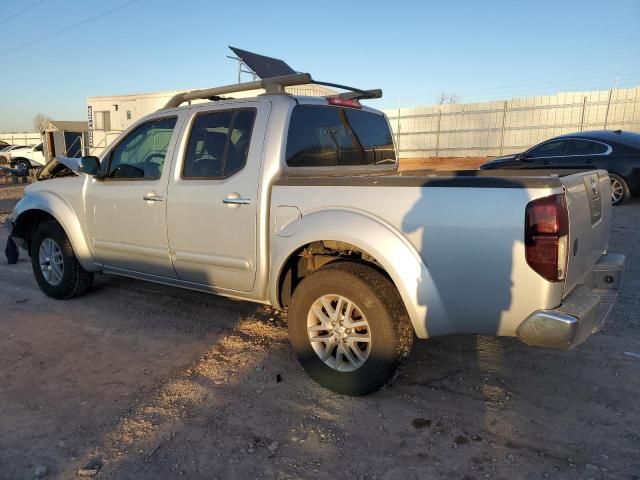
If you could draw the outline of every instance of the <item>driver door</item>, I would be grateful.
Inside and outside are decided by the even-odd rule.
[[[168,177],[180,127],[184,116],[184,111],[173,115],[154,119],[138,125],[113,146],[102,160],[103,178],[89,178],[85,194],[88,225],[94,250],[98,263],[114,269],[172,278],[176,277],[169,254],[166,218],[166,200]]]

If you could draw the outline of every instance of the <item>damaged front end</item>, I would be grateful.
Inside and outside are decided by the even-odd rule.
[[[78,175],[79,159],[77,158],[61,157],[55,157],[42,168],[36,177],[38,181],[50,180],[50,179],[74,176]]]

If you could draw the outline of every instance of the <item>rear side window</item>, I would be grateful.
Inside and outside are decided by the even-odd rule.
[[[286,152],[287,165],[293,167],[325,167],[375,165],[387,165],[396,163],[396,156],[391,132],[385,118],[381,115],[360,110],[327,106],[297,105],[293,110],[290,121]]]
[[[567,148],[566,155],[594,155],[601,154],[605,153],[609,148],[604,144],[587,140],[576,139],[569,141]]]
[[[243,169],[246,163],[255,115],[255,109],[245,109],[241,110],[213,112],[198,115],[195,120],[190,135],[183,170],[183,177],[189,179],[216,178],[227,178]]]

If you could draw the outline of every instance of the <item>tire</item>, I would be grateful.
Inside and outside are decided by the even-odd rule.
[[[29,172],[31,168],[31,165],[29,161],[23,158],[20,158],[16,160],[15,159],[14,164],[16,169],[20,174],[22,176],[28,176]]]
[[[67,236],[59,224],[54,221],[47,221],[40,224],[36,230],[31,243],[31,256],[33,273],[40,288],[47,296],[57,299],[68,299],[80,296],[87,292],[93,282],[93,273],[85,271],[77,260],[70,242]]]
[[[609,173],[611,183],[612,193],[612,205],[618,205],[622,204],[628,200],[631,196],[630,190],[625,180],[617,174]]]
[[[393,375],[402,360],[408,356],[413,340],[413,328],[398,292],[390,280],[380,272],[368,265],[354,262],[333,262],[305,277],[295,290],[290,304],[288,325],[290,342],[299,361],[310,376],[321,385],[338,393],[354,396],[366,395],[380,389]],[[330,326],[331,318],[335,318],[335,326]],[[349,307],[351,302],[349,318],[345,317]],[[360,358],[355,354],[356,347],[360,353]],[[347,358],[345,351],[349,352],[351,359]],[[322,330],[325,326],[334,330]],[[311,336],[316,337],[316,341],[311,341]],[[326,361],[319,356],[325,355]],[[310,325],[314,330],[308,331]],[[366,340],[360,343],[357,339]]]

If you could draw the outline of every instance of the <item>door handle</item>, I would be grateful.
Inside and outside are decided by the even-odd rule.
[[[153,194],[147,194],[143,196],[143,200],[146,201],[156,202],[160,202],[164,201],[164,197],[162,196],[157,195]]]
[[[250,203],[250,198],[234,197],[230,196],[223,199],[223,203],[225,204],[238,205],[249,205]]]

